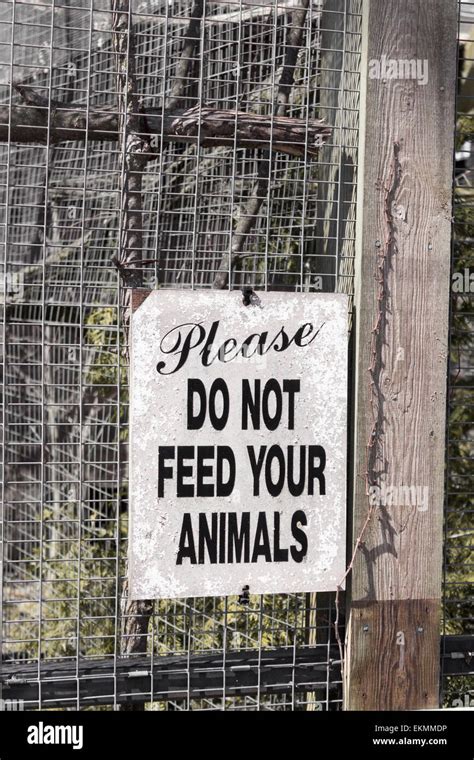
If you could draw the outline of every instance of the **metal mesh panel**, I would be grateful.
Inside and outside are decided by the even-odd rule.
[[[474,142],[474,3],[462,1],[459,5],[459,81],[457,106],[456,160],[454,182],[454,220],[452,282],[450,364],[448,398],[447,485],[445,524],[444,601],[444,616],[443,701],[446,706],[467,707],[474,705],[474,685],[472,662],[473,620],[473,589],[474,575],[472,530],[474,485],[472,464],[474,451],[473,444],[474,359],[473,346],[474,324],[473,296],[474,290],[473,264],[474,196],[473,148]],[[457,646],[449,646],[449,637],[456,636]]]
[[[157,709],[338,709],[341,703],[339,657],[332,629],[334,596],[305,594],[156,601],[147,635],[146,653],[137,658],[123,657],[123,621],[120,600],[127,545],[127,374],[122,325],[119,275],[112,262],[117,252],[122,221],[123,169],[120,140],[94,140],[85,131],[80,140],[21,145],[10,132],[10,142],[0,144],[0,248],[3,260],[4,309],[2,351],[3,377],[3,667],[6,685],[22,678],[27,707],[115,706],[130,696]],[[222,270],[229,288],[250,284],[259,289],[352,291],[354,254],[361,26],[361,0],[292,2],[202,2],[132,1],[129,31],[135,39],[136,85],[142,108],[163,124],[152,143],[157,155],[143,171],[141,248],[144,284],[149,287],[211,287]],[[117,56],[113,43],[111,6],[107,0],[14,1],[0,5],[0,102],[13,107],[24,102],[16,84],[46,99],[48,137],[58,103],[81,107],[88,118],[92,110],[118,111]],[[163,126],[165,114],[176,114],[176,82],[184,81],[184,108],[217,108],[269,117],[270,144],[244,147],[235,139],[205,146],[199,135],[183,140],[170,139]],[[323,116],[333,131],[317,155],[295,156],[273,148],[273,119],[288,68],[291,33],[299,23],[302,37],[283,100],[285,116],[303,123],[305,152],[312,120]],[[250,214],[251,220],[241,237],[238,258],[230,261],[241,219]]]

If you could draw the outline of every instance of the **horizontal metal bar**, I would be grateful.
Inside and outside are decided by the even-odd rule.
[[[448,635],[443,637],[441,642],[442,662],[442,671],[444,676],[453,675],[474,675],[474,635]]]
[[[286,694],[292,692],[314,691],[325,686],[327,674],[330,674],[329,689],[336,692],[340,681],[340,665],[337,647],[330,647],[322,646],[294,649],[290,647],[268,650],[229,651],[209,654],[188,654],[151,657],[139,656],[118,659],[114,667],[114,659],[96,659],[44,661],[38,665],[7,662],[3,664],[1,678],[4,699],[23,699],[28,706],[39,705],[41,688],[41,705],[51,707],[76,702],[78,698],[91,704],[109,704],[112,700],[110,694],[114,691],[117,703],[138,703],[189,698],[193,699],[247,696],[258,694]],[[474,675],[474,636],[452,635],[442,637],[441,656],[444,675]]]
[[[283,694],[326,688],[328,672],[330,676],[329,688],[335,695],[340,681],[340,666],[337,646],[329,649],[325,646],[301,648],[288,647],[271,650],[226,651],[222,653],[161,656],[135,656],[116,660],[110,659],[44,662],[25,665],[17,662],[3,663],[1,676],[3,699],[23,699],[26,705],[39,705],[41,688],[41,705],[51,707],[63,705],[68,701],[76,702],[79,696],[82,703],[86,700],[95,704],[108,704],[112,702],[111,693],[115,693],[117,703],[131,703],[190,698],[194,699],[245,696],[257,694]]]

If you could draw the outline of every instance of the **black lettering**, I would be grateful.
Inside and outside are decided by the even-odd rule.
[[[198,446],[197,450],[196,497],[210,497],[214,496],[214,483],[204,483],[204,478],[213,476],[213,466],[204,464],[206,460],[211,459],[214,455],[214,446]]]
[[[319,495],[326,495],[326,488],[324,472],[326,461],[326,454],[325,449],[321,446],[318,445],[314,446],[309,446],[308,453],[308,495],[314,495],[314,479],[317,478],[319,482]],[[318,465],[315,467],[315,460],[318,460]]]
[[[291,531],[294,539],[299,542],[301,548],[299,549],[292,545],[290,548],[291,555],[293,560],[298,563],[302,562],[307,553],[308,546],[308,542],[306,534],[299,526],[299,524],[306,526],[307,524],[307,518],[305,513],[301,509],[293,514],[291,521]]]
[[[310,336],[314,329],[312,323],[306,323],[301,326],[296,332],[291,342],[293,341],[297,346],[302,347],[309,345],[313,342],[322,329],[325,324],[324,321],[318,329],[317,329],[312,337],[304,342],[306,338]]]
[[[302,343],[306,338],[310,336],[313,331],[313,325],[310,323],[304,323],[295,333],[292,340],[297,346],[302,347],[308,344]],[[315,336],[313,336],[312,341]]]
[[[220,322],[217,320],[212,323],[208,333],[201,323],[184,323],[173,328],[166,333],[160,343],[160,350],[163,355],[175,355],[176,363],[174,367],[165,372],[166,361],[159,361],[156,366],[158,373],[162,375],[171,375],[183,367],[192,351],[200,347],[199,355],[203,366],[208,367],[217,359],[224,363],[231,362],[240,355],[247,359],[257,354],[264,355],[272,348],[278,352],[283,352],[293,344],[299,347],[307,346],[314,341],[324,326],[324,322],[316,331],[311,323],[305,323],[299,327],[291,339],[287,334],[283,325],[268,344],[268,331],[249,335],[239,346],[238,340],[232,336],[222,341],[220,347],[217,343],[217,338]],[[213,353],[213,346],[217,346]],[[187,327],[187,333],[183,332]]]
[[[280,546],[280,541],[281,537],[280,532],[280,513],[276,512],[274,514],[274,562],[287,562],[289,553],[287,549],[282,549]]]
[[[184,558],[189,558],[191,564],[196,564],[196,559],[195,546],[192,526],[191,515],[188,513],[184,513],[183,518],[176,564],[181,566]]]
[[[272,562],[272,557],[265,512],[259,512],[256,530],[253,550],[251,562],[256,564],[259,556],[264,556],[267,562]]]
[[[216,496],[220,497],[224,497],[228,496],[232,493],[235,483],[236,470],[235,457],[231,448],[227,446],[217,446],[217,457]],[[224,461],[228,462],[229,472],[228,481],[225,483],[223,479],[223,471]]]
[[[241,515],[240,530],[238,524],[238,518],[237,514],[232,512],[228,514],[228,534],[227,538],[228,548],[228,563],[233,563],[235,558],[235,563],[249,562],[250,526],[250,512],[243,512]]]
[[[198,555],[199,559],[199,564],[204,564],[205,560],[205,548],[207,551],[211,564],[217,564],[217,558],[218,526],[218,513],[211,513],[211,530],[209,530],[207,519],[208,515],[205,513],[199,513],[198,517],[199,525]]]
[[[204,383],[198,379],[188,379],[187,392],[187,429],[194,430],[201,429],[205,421],[206,411],[206,393]],[[199,398],[200,404],[199,412],[195,415],[194,411],[194,394],[197,394]]]
[[[272,378],[266,382],[263,393],[262,400],[262,414],[265,425],[269,430],[275,430],[278,426],[281,418],[282,410],[282,397],[280,385],[276,379]],[[275,397],[275,411],[273,417],[270,415],[269,408],[269,397],[270,393],[274,393]]]
[[[295,406],[295,394],[300,392],[300,379],[284,379],[283,382],[283,391],[288,393],[288,430],[294,430]]]
[[[212,382],[209,397],[209,415],[210,421],[214,429],[218,430],[222,430],[227,423],[229,412],[229,394],[227,386],[225,382],[222,378],[218,378]],[[219,391],[222,396],[222,412],[219,418],[216,412],[216,395]]]
[[[278,333],[270,343],[265,352],[266,353],[273,345],[273,349],[278,352],[282,352],[287,349],[291,342],[286,333],[284,326],[282,326]],[[279,345],[277,340],[281,338],[281,342]]]
[[[174,459],[175,455],[175,449],[171,446],[160,446],[158,450],[158,497],[161,498],[164,496],[164,480],[173,477],[173,467],[165,465],[166,459]]]
[[[288,487],[289,491],[292,496],[300,496],[303,492],[305,485],[306,463],[306,446],[299,446],[300,453],[299,462],[299,478],[297,482],[295,479],[295,475],[294,452],[296,448],[295,446],[288,446]]]
[[[236,350],[237,344],[237,340],[234,338],[229,338],[222,344],[219,350],[218,356],[220,361],[224,363],[231,361],[235,358],[239,351],[235,352],[233,356],[227,359],[226,360],[226,356]]]
[[[260,475],[264,460],[267,447],[261,445],[259,453],[258,460],[255,459],[255,454],[253,446],[247,446],[247,449],[252,471],[254,481],[253,488],[253,496],[260,496],[260,487],[259,483]]]
[[[226,529],[227,513],[222,511],[219,515],[219,563],[221,564],[226,563],[226,558],[225,554],[226,548]]]
[[[218,355],[218,353],[212,358],[210,358],[210,353],[215,340],[215,339],[219,325],[219,321],[214,321],[211,326],[211,328],[205,342],[205,344],[201,352],[201,359],[203,366],[209,366],[215,359]]]
[[[249,381],[245,379],[242,382],[242,430],[248,430],[248,413],[250,413],[253,429],[258,430],[260,429],[260,389],[261,385],[260,380],[256,379],[254,383],[255,393],[253,397]]]
[[[190,459],[194,458],[195,446],[177,446],[177,497],[194,497],[194,483],[186,484],[183,482],[184,478],[193,476],[193,466],[184,464],[184,461]]]
[[[282,490],[285,478],[285,458],[282,449],[276,445],[272,445],[268,452],[265,463],[265,482],[268,493],[272,496],[278,496]],[[277,481],[273,483],[272,476],[272,462],[275,458],[277,460],[279,469]]]
[[[246,338],[242,344],[241,351],[243,358],[249,358],[257,353],[261,355],[263,351],[263,347],[268,333],[265,332],[261,334],[252,334]],[[255,348],[252,352],[250,351],[251,343],[256,338],[258,339]]]
[[[160,351],[165,354],[177,354],[179,358],[178,362],[174,369],[167,372],[163,371],[167,363],[163,361],[157,363],[157,372],[162,375],[167,375],[175,373],[184,365],[187,360],[190,350],[197,347],[203,341],[206,332],[201,324],[185,323],[171,329],[169,332],[164,335],[160,343]],[[187,334],[180,352],[179,349],[181,342],[181,328],[189,326],[192,325],[192,329]],[[175,343],[168,349],[164,348],[166,339],[176,334]],[[196,330],[198,332],[194,344],[192,341],[192,337]]]

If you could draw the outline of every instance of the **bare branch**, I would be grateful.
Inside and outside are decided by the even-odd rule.
[[[240,258],[247,238],[257,221],[260,209],[268,193],[271,170],[271,154],[266,150],[264,160],[259,163],[258,178],[254,192],[247,202],[244,211],[237,224],[232,240],[231,251],[223,255],[213,285],[217,289],[222,289],[227,286],[229,278],[229,272]],[[273,129],[275,129],[275,123],[288,117],[284,116],[294,81],[297,58],[302,41],[309,0],[301,0],[301,5],[292,13],[292,27],[288,34],[288,40],[274,108]],[[331,131],[325,126],[325,137]]]
[[[167,111],[172,112],[183,105],[186,100],[194,94],[196,80],[198,76],[200,63],[198,55],[200,47],[201,27],[204,5],[204,0],[194,0],[193,6],[190,14],[190,18],[188,26],[183,36],[185,41],[179,62],[176,71],[176,77],[172,87],[171,96],[167,105]]]
[[[45,242],[48,250],[52,252],[42,260],[35,263],[26,265],[21,268],[15,268],[15,275],[25,278],[32,274],[43,271],[44,267],[62,263],[77,254],[83,247],[86,248],[90,241],[93,235],[93,231],[89,230],[82,236],[78,240],[68,244],[53,244],[47,238]]]
[[[307,123],[305,119],[297,119],[280,115],[273,117],[238,111],[228,111],[194,107],[172,121],[171,127],[174,137],[197,137],[200,123],[200,141],[202,146],[221,145],[234,145],[235,140],[238,147],[265,148],[299,157],[315,156],[331,133],[331,129],[321,120],[312,120]]]
[[[139,128],[137,134],[145,144],[163,132],[165,142],[191,143],[197,145],[199,133],[202,147],[236,146],[240,148],[269,149],[297,157],[316,156],[319,148],[331,134],[331,130],[323,120],[315,119],[310,121],[282,116],[271,117],[234,110],[220,110],[209,107],[195,107],[173,116],[152,111],[141,113],[136,103],[137,111],[129,116],[137,119]],[[120,132],[119,116],[115,111],[104,109],[87,109],[83,105],[66,104],[52,101],[48,132],[49,101],[32,89],[20,85],[16,88],[21,94],[25,103],[11,108],[11,124],[8,105],[0,105],[0,141],[45,144],[49,133],[50,144],[56,144],[69,140],[83,141],[87,135],[88,141],[118,141]],[[142,157],[147,160],[159,157],[157,153],[147,149]]]
[[[126,266],[122,273],[124,284],[128,287],[142,287],[142,272],[140,267],[143,245],[142,192],[142,179],[147,163],[147,154],[151,150],[149,141],[142,135],[143,127],[137,86],[135,66],[135,41],[131,18],[130,0],[112,0],[112,23],[114,50],[117,54],[119,105],[118,121],[120,153],[122,165],[121,214],[120,244],[117,259],[118,267]],[[136,269],[130,268],[131,265],[138,265]]]
[[[142,178],[147,164],[147,154],[150,150],[150,144],[141,134],[143,127],[138,96],[135,66],[135,43],[131,17],[131,9],[129,0],[112,0],[112,28],[118,69],[117,80],[119,96],[118,136],[122,166],[120,241],[117,262],[121,271],[123,282],[127,289],[142,286],[142,271],[140,267],[143,247],[142,190]],[[129,654],[146,651],[149,620],[153,612],[153,600],[129,600],[128,595],[128,581],[125,580],[122,590],[122,627],[121,650],[123,654]],[[125,313],[124,329],[128,332],[128,308]],[[130,290],[126,290],[126,307],[130,298]]]

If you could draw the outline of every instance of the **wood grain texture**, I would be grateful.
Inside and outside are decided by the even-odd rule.
[[[351,645],[355,656],[351,659],[349,708],[357,710],[396,710],[431,709],[439,707],[438,678],[440,658],[440,645],[439,636],[440,622],[439,605],[437,601],[406,600],[402,601],[375,602],[352,610]]]
[[[399,709],[438,703],[437,678],[440,642],[434,632],[441,591],[441,577],[448,333],[452,174],[456,64],[456,0],[397,0],[388,5],[382,0],[367,1],[366,63],[383,59],[428,61],[428,81],[423,86],[412,79],[367,79],[363,144],[363,189],[358,202],[359,243],[356,294],[357,347],[353,539],[357,540],[369,508],[368,487],[396,489],[379,493],[382,501],[373,514],[356,557],[351,579],[351,604],[346,665],[346,706],[353,709]],[[396,627],[412,625],[414,620],[431,631],[422,648],[407,649],[404,679],[387,677],[386,667],[400,655],[392,633]],[[372,616],[373,638],[361,638],[359,627],[364,616]]]

